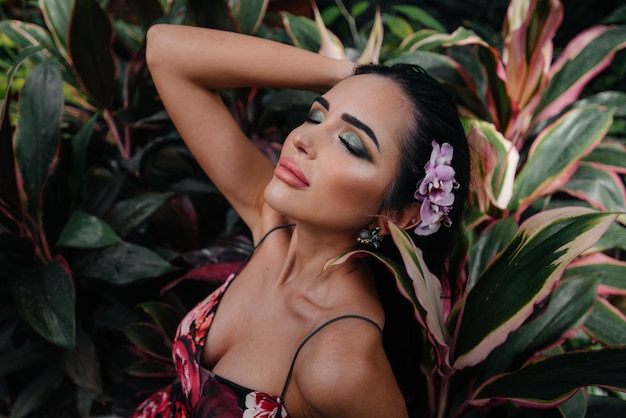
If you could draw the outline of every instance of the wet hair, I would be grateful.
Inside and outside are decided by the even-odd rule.
[[[415,202],[414,194],[417,182],[426,176],[424,167],[431,155],[433,139],[440,144],[446,142],[452,145],[454,151],[451,165],[455,171],[455,178],[460,185],[459,189],[454,191],[455,199],[450,215],[451,227],[441,226],[437,232],[429,236],[418,236],[411,230],[409,234],[415,243],[422,251],[429,270],[439,277],[449,277],[448,289],[454,289],[454,278],[446,273],[446,263],[454,241],[460,237],[461,217],[468,190],[470,168],[468,143],[454,101],[442,85],[419,66],[404,64],[386,66],[370,64],[356,67],[353,75],[370,74],[390,79],[403,91],[413,110],[412,119],[408,121],[404,137],[400,139],[400,158],[398,172],[383,198],[382,209],[402,209]],[[417,323],[412,305],[397,291],[395,283],[385,268],[378,264],[374,266],[377,277],[377,283],[386,318],[383,334],[383,345],[397,381],[404,396],[410,417],[420,417],[426,409],[426,383],[420,372],[420,358],[432,354],[420,352],[426,338],[424,331]],[[382,254],[401,262],[399,254],[390,239],[386,239],[380,249]]]

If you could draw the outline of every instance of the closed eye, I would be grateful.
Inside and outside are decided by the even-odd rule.
[[[360,137],[356,133],[352,132],[347,132],[339,135],[340,140],[349,153],[357,157],[362,158],[369,161],[372,161],[372,157],[368,151],[365,147]]]
[[[317,109],[311,111],[307,117],[306,122],[317,124],[321,123],[324,119],[324,114],[321,110]]]

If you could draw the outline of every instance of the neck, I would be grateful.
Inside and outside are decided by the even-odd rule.
[[[313,280],[317,282],[329,278],[328,274],[322,271],[325,264],[329,260],[354,249],[354,243],[357,238],[346,233],[322,231],[318,228],[311,226],[298,224],[293,232],[283,268],[280,274],[280,283],[298,280]],[[354,270],[357,264],[352,259],[339,266],[331,268],[334,274],[338,269]]]

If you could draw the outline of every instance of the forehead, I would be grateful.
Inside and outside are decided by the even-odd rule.
[[[389,137],[397,140],[404,136],[412,119],[412,107],[404,91],[393,81],[382,76],[371,74],[364,74],[349,77],[341,81],[324,95],[330,105],[330,110],[353,115],[371,127],[378,136]]]

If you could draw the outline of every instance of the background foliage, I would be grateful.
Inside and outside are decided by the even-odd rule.
[[[87,416],[112,412],[123,416],[148,393],[173,379],[169,345],[179,319],[196,301],[223,280],[251,250],[250,239],[237,216],[203,174],[173,128],[158,99],[144,61],[145,30],[156,22],[199,25],[251,33],[357,61],[417,62],[446,84],[457,100],[477,159],[471,209],[466,215],[467,233],[452,262],[460,292],[439,306],[440,295],[422,289],[413,300],[425,326],[424,345],[432,356],[423,361],[429,401],[425,416],[620,416],[624,412],[626,321],[624,311],[626,288],[625,174],[626,170],[626,29],[626,8],[614,1],[589,9],[585,20],[575,18],[586,3],[547,1],[477,2],[423,2],[384,2],[379,9],[366,2],[319,1],[319,16],[307,5],[297,13],[282,12],[285,2],[247,1],[144,0],[140,1],[42,0],[37,3],[0,1],[4,18],[0,23],[1,112],[0,137],[0,414],[10,416]],[[223,95],[245,132],[272,159],[286,131],[301,121],[312,97],[308,93],[239,88]],[[398,268],[400,285],[409,293],[422,282],[433,285],[425,271],[411,273],[411,265],[420,266],[416,250],[407,247],[409,282]],[[511,279],[518,277],[537,287],[516,287]],[[480,297],[500,289],[498,298]],[[501,323],[488,324],[488,318],[501,318]],[[431,306],[422,298],[435,295]],[[560,250],[568,256],[550,258]]]

